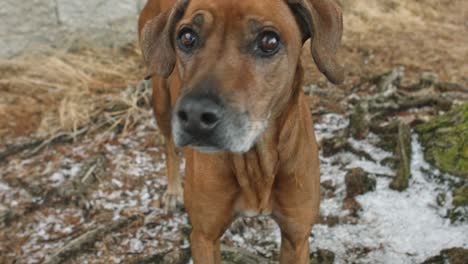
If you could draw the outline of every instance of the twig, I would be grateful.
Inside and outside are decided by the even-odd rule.
[[[40,185],[34,184],[34,179],[30,179],[28,183],[19,178],[4,178],[8,185],[25,189],[29,193],[34,197],[41,197],[35,202],[33,202],[25,208],[23,213],[17,213],[12,211],[9,213],[4,215],[0,215],[0,224],[7,225],[15,221],[19,218],[31,213],[45,206],[48,206],[52,204],[66,204],[71,202],[84,207],[84,198],[87,193],[90,186],[95,182],[100,179],[100,176],[105,172],[107,164],[107,158],[103,155],[96,155],[87,160],[82,163],[81,170],[75,178],[67,182],[60,187],[56,188],[49,188]]]
[[[4,151],[0,152],[0,163],[4,161],[10,156],[16,155],[17,154],[28,149],[35,148],[40,145],[43,141],[42,139],[34,138],[31,139],[24,143],[13,145],[8,145]]]
[[[89,129],[86,127],[83,128],[75,132],[71,133],[62,132],[55,135],[49,139],[44,141],[36,148],[30,151],[27,155],[30,156],[34,155],[41,151],[46,146],[54,144],[70,142],[83,135],[87,133]]]
[[[136,215],[116,222],[110,221],[108,223],[102,224],[98,227],[92,230],[87,232],[76,238],[67,243],[66,245],[59,249],[50,256],[47,261],[43,262],[46,264],[57,264],[62,263],[76,255],[86,247],[93,244],[97,241],[101,239],[106,235],[117,230],[125,227],[143,217],[139,215]]]

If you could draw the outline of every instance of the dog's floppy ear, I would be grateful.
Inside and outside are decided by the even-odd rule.
[[[342,13],[340,7],[332,0],[286,0],[296,17],[303,34],[303,42],[311,37],[311,53],[318,68],[333,84],[339,84],[343,82],[344,78],[344,69],[339,63],[337,59],[336,53],[341,41],[343,28]]]
[[[167,78],[173,72],[176,62],[176,57],[173,40],[174,31],[177,23],[183,16],[188,5],[189,1],[187,0],[178,0],[172,8],[160,14],[147,22],[143,28],[140,38],[141,47],[145,63],[146,63],[147,69],[146,79],[151,78],[154,74]]]

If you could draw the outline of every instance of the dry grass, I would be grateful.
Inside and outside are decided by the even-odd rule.
[[[83,48],[71,52],[53,51],[25,55],[9,60],[0,60],[0,139],[35,134],[53,134],[59,131],[75,131],[109,107],[109,103],[126,105],[121,112],[105,113],[111,121],[126,127],[132,126],[131,118],[139,109],[135,106],[141,98],[137,95],[121,95],[123,91],[130,85],[134,86],[143,75],[143,66],[139,52],[133,44],[122,49],[97,49]],[[468,85],[468,29],[468,7],[465,0],[340,0],[344,10],[345,30],[340,57],[348,72],[346,84],[337,88],[323,82],[325,78],[318,72],[310,57],[308,49],[304,49],[304,60],[307,70],[306,83],[315,82],[333,89],[344,91],[349,89],[363,77],[385,72],[396,66],[404,65],[408,74],[406,80],[414,81],[423,71],[437,72],[442,80],[460,83],[464,85]],[[332,99],[331,105],[336,105],[336,100]]]
[[[91,117],[96,116],[96,111],[100,111],[97,106],[104,103],[114,96],[116,97],[130,85],[134,85],[140,79],[142,66],[139,53],[133,45],[122,50],[102,49],[83,49],[73,52],[69,52],[53,50],[45,53],[29,54],[10,60],[0,61],[0,120],[7,124],[8,130],[0,131],[0,136],[21,135],[27,135],[32,133],[47,134],[53,134],[60,130],[71,131],[87,123]]]
[[[396,66],[402,65],[406,67],[411,79],[417,78],[422,71],[432,71],[437,73],[442,80],[460,83],[464,85],[468,85],[468,44],[468,6],[464,0],[356,0],[339,0],[343,7],[345,28],[341,58],[344,62],[348,71],[348,84],[354,82],[361,77],[387,71]],[[314,69],[311,61],[306,59],[314,73],[308,81],[323,79]]]

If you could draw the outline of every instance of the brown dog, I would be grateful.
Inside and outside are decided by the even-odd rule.
[[[192,252],[195,263],[221,263],[220,238],[236,215],[270,214],[281,227],[282,240],[280,263],[309,263],[308,238],[319,211],[320,190],[318,150],[308,105],[301,89],[303,73],[300,58],[302,46],[307,39],[311,39],[311,52],[318,67],[333,84],[343,82],[343,71],[336,59],[336,51],[341,40],[342,26],[341,11],[333,0],[264,0],[260,1],[200,0],[149,0],[140,17],[139,25],[141,45],[149,76],[153,78],[153,95],[154,111],[159,125],[166,139],[167,163],[169,182],[165,202],[170,209],[182,195],[182,190],[176,146],[185,147],[186,161],[186,175],[184,191],[185,204],[193,229],[191,236]]]

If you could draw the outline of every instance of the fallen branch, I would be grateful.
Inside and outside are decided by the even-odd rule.
[[[379,92],[383,92],[384,93],[390,90],[391,90],[392,86],[398,87],[399,86],[401,81],[404,76],[404,67],[400,66],[393,69],[393,70],[382,77],[377,87]]]
[[[31,213],[45,206],[61,204],[65,205],[71,202],[85,209],[87,208],[83,201],[87,201],[84,198],[88,192],[92,184],[93,184],[102,177],[105,172],[107,164],[107,158],[103,155],[96,155],[83,162],[81,168],[76,177],[57,188],[50,188],[34,183],[35,179],[30,179],[26,182],[20,178],[4,178],[5,182],[12,187],[21,188],[27,191],[32,196],[41,199],[36,199],[24,209],[22,213],[11,211],[8,214],[0,215],[0,224],[7,225],[26,215]]]
[[[363,86],[367,84],[377,86],[378,90],[380,91],[384,91],[389,89],[391,84],[392,85],[399,85],[400,82],[403,77],[404,73],[404,68],[402,67],[398,67],[392,70],[392,71],[377,75],[373,76],[369,78],[364,78],[356,85],[351,89],[351,94],[353,94],[359,91]]]
[[[369,153],[355,148],[348,142],[349,132],[348,128],[337,131],[334,137],[322,140],[321,144],[321,148],[325,157],[329,157],[339,152],[343,151],[347,151],[356,155],[360,157],[363,157],[369,161],[376,162]]]
[[[26,150],[35,148],[40,145],[43,141],[42,139],[34,138],[27,140],[27,142],[13,145],[7,145],[5,149],[4,150],[0,152],[0,163],[4,162],[9,157],[17,154],[22,152]]]
[[[0,152],[0,163],[4,161],[9,157],[20,153],[26,151],[25,157],[29,158],[39,153],[47,147],[54,145],[74,142],[78,139],[90,133],[105,127],[110,128],[106,131],[121,130],[125,131],[135,125],[136,121],[129,122],[133,114],[138,112],[143,111],[151,106],[151,83],[146,81],[141,81],[136,87],[132,87],[126,90],[124,95],[118,99],[105,103],[98,108],[89,123],[85,124],[78,130],[71,132],[60,132],[47,138],[33,138],[22,144],[10,145]]]
[[[0,152],[0,163],[4,162],[7,158],[11,156],[16,155],[22,152],[27,151],[25,158],[31,157],[37,154],[47,146],[72,142],[78,138],[84,136],[88,132],[88,128],[85,127],[73,133],[68,133],[62,132],[55,135],[48,139],[42,138],[33,138],[29,139],[24,143],[17,144],[13,145],[7,145],[5,149]]]
[[[191,255],[190,248],[184,249],[179,248],[157,253],[149,256],[143,257],[137,257],[128,261],[127,263],[132,264],[153,264],[158,263],[185,264],[189,262]]]
[[[121,220],[115,222],[111,221],[108,223],[103,224],[96,228],[83,234],[67,243],[66,245],[59,249],[48,258],[44,263],[47,264],[57,264],[62,263],[76,255],[81,251],[87,247],[94,244],[97,241],[102,239],[106,235],[117,230],[121,229],[142,218],[143,217],[139,215],[131,216],[131,217]]]
[[[450,109],[452,105],[452,102],[448,100],[442,98],[438,95],[434,94],[429,94],[425,96],[416,97],[405,99],[401,99],[401,101],[399,105],[398,111],[402,111],[407,110],[413,108],[421,108],[425,106],[434,106],[434,105],[445,111],[451,110]],[[405,95],[403,98],[407,98]]]
[[[464,86],[454,83],[444,82],[440,82],[436,84],[436,88],[440,91],[443,92],[454,91],[459,92],[468,93],[468,87],[464,87]]]
[[[233,264],[269,264],[278,263],[264,258],[251,253],[246,250],[240,248],[236,248],[232,247],[222,246],[221,251],[222,249],[222,256],[226,263]]]
[[[83,136],[87,133],[89,129],[85,127],[78,130],[76,131],[71,133],[61,132],[46,140],[44,140],[35,148],[28,153],[27,154],[27,158],[36,154],[46,147],[50,145],[73,142],[74,141],[79,137]]]

